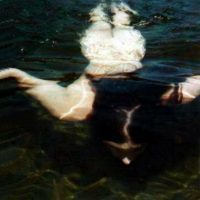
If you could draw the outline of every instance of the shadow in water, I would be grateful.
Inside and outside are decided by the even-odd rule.
[[[145,146],[144,150],[135,158],[131,165],[127,166],[121,165],[110,158],[113,163],[109,166],[104,166],[105,168],[109,167],[109,173],[113,171],[113,176],[126,177],[149,177],[154,174],[172,167],[190,154],[192,150],[198,151],[199,139],[199,131],[200,109],[199,96],[187,103],[182,103],[179,92],[179,82],[167,84],[161,82],[144,80],[137,77],[137,73],[134,73],[125,78],[113,78],[113,77],[94,79],[92,81],[96,91],[96,97],[94,105],[94,111],[90,122],[95,147],[97,142],[101,146],[103,141],[112,141],[118,144],[122,144],[125,141],[122,133],[127,120],[124,110],[130,110],[139,105],[139,108],[131,115],[131,123],[129,123],[128,130],[132,140],[137,144],[141,144]],[[169,98],[164,100],[161,98],[168,90],[173,88],[173,91]],[[104,154],[99,156],[105,157],[106,152],[102,153]],[[176,86],[169,86],[173,84]],[[119,168],[115,169],[117,165]],[[115,170],[119,171],[117,174]]]

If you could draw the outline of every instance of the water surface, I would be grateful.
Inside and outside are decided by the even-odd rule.
[[[199,114],[189,108],[183,111],[181,106],[177,112],[183,113],[178,122],[179,127],[178,131],[183,131],[187,140],[179,144],[170,143],[164,146],[158,145],[157,153],[152,154],[147,152],[135,161],[134,166],[126,167],[112,157],[108,151],[96,141],[89,130],[91,125],[84,123],[77,123],[61,122],[53,118],[34,101],[25,95],[16,86],[14,81],[6,80],[0,83],[0,145],[0,195],[2,200],[27,199],[62,199],[121,199],[146,200],[150,199],[167,200],[193,200],[200,199],[199,188],[200,184],[199,171]],[[68,85],[82,73],[88,62],[81,53],[78,40],[84,29],[88,27],[88,11],[98,3],[98,1],[73,0],[69,1],[59,0],[1,0],[0,5],[0,68],[17,67],[41,78],[56,80],[60,80],[62,85]],[[139,1],[129,1],[132,7],[139,11],[140,16],[133,25],[140,29],[147,41],[147,52],[143,62],[145,68],[136,74],[132,81],[140,81],[148,84],[154,82],[162,84],[179,82],[194,74],[199,74],[200,46],[200,23],[199,2],[195,0],[154,0],[148,1],[143,0]],[[162,130],[163,124],[171,123],[170,119],[164,115],[160,124],[153,126],[151,132]],[[168,135],[175,135],[177,130],[172,127],[164,132]]]

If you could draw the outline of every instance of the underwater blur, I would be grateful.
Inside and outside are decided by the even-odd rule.
[[[141,85],[145,95],[152,95],[147,92],[156,87],[155,94],[163,84],[174,84],[184,81],[187,77],[200,74],[200,38],[199,34],[200,26],[199,2],[195,0],[163,0],[137,1],[131,0],[126,2],[139,13],[133,20],[132,25],[141,32],[146,40],[146,55],[142,61],[143,69],[138,71],[124,82],[105,80],[102,87],[101,81],[95,79],[94,84],[98,86],[99,90],[96,106],[101,111],[94,121],[91,132],[91,122],[64,122],[53,118],[35,101],[26,96],[17,86],[14,80],[1,80],[0,89],[0,145],[0,172],[1,176],[0,185],[0,195],[2,200],[19,200],[23,199],[46,200],[70,199],[85,200],[93,199],[106,200],[116,199],[133,200],[179,200],[193,200],[200,199],[199,150],[200,113],[195,109],[199,107],[197,98],[191,105],[178,106],[177,110],[171,109],[165,109],[155,110],[147,104],[145,110],[140,109],[140,113],[136,119],[136,129],[138,124],[140,134],[135,136],[138,140],[146,138],[149,142],[145,149],[129,166],[125,166],[112,156],[102,143],[99,135],[107,135],[103,128],[107,127],[111,131],[118,128],[118,124],[114,124],[121,117],[118,110],[107,117],[105,108],[115,107],[119,102],[113,102],[111,96],[101,96],[101,88],[110,95],[119,96],[119,101],[123,101],[123,95],[129,94],[135,85]],[[88,12],[100,2],[95,0],[0,0],[0,68],[15,67],[41,78],[59,81],[59,85],[68,86],[82,74],[89,62],[82,54],[79,42],[85,31],[90,25]],[[97,104],[106,97],[105,106]],[[147,100],[144,95],[141,101]]]

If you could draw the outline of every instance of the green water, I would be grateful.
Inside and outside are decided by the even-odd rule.
[[[133,165],[128,167],[124,166],[109,153],[103,146],[96,142],[89,130],[91,125],[84,123],[61,122],[53,118],[34,101],[17,88],[14,81],[10,80],[0,81],[0,177],[0,200],[67,200],[71,199],[84,200],[93,199],[100,200],[195,200],[200,199],[199,152],[199,138],[180,144],[169,146],[169,156],[158,151],[151,160],[152,155],[147,153],[138,158]],[[41,78],[59,80],[66,86],[79,76],[88,62],[81,54],[78,40],[82,32],[88,25],[88,12],[98,1],[73,0],[68,1],[60,0],[56,1],[50,0],[0,0],[0,68],[17,67]],[[185,1],[186,0],[158,1],[154,0],[148,1],[143,0],[136,2],[129,1],[140,13],[141,18],[135,23],[147,40],[147,54],[144,60],[145,71],[138,75],[146,79],[154,77],[170,82],[172,78],[170,72],[174,73],[173,80],[177,75],[199,73],[200,38],[199,33],[200,17],[197,0]],[[191,132],[198,132],[198,127],[193,125]]]

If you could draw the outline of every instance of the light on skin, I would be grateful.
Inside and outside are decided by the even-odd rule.
[[[131,161],[128,157],[124,157],[122,160],[122,162],[126,165],[128,165],[132,162]]]
[[[129,143],[134,144],[134,143],[131,138],[129,132],[129,130],[128,129],[132,121],[132,115],[133,115],[135,111],[139,109],[140,105],[136,106],[130,110],[123,110],[124,113],[125,111],[126,117],[125,125],[124,125],[122,133],[126,142]],[[126,157],[124,157],[123,159],[122,157],[122,162],[127,165],[129,165],[130,164],[132,160],[130,158]],[[136,146],[138,145],[137,144],[135,144]],[[138,144],[139,146],[138,147],[140,147],[140,145]]]
[[[122,133],[124,137],[126,140],[130,140],[131,139],[128,131],[129,125],[131,124],[132,120],[132,116],[134,112],[138,109],[139,109],[140,105],[139,105],[137,106],[136,106],[130,110],[123,110],[123,111],[126,115],[126,121],[124,126],[123,129]]]
[[[133,114],[139,109],[140,105],[138,105],[129,110],[122,109],[124,110],[121,111],[124,112],[126,116],[124,125],[121,131],[121,134],[123,138],[123,143],[118,143],[110,141],[104,141],[104,142],[110,149],[114,156],[115,156],[121,160],[125,165],[129,165],[135,157],[136,154],[141,150],[142,150],[142,145],[140,144],[136,144],[132,139],[130,136],[129,130],[128,130],[130,125],[132,121]]]
[[[54,81],[43,80],[32,76],[18,69],[11,68],[0,71],[0,79],[11,78],[16,78],[19,87],[24,88],[26,93],[35,99],[51,113],[55,117],[61,120],[72,121],[78,121],[85,120],[89,114],[91,114],[93,108],[93,104],[95,96],[94,90],[89,79],[88,79],[83,75],[77,80],[75,81],[66,88],[59,85]]]
[[[171,88],[164,93],[160,98],[163,103],[163,104],[167,103],[170,99],[174,92],[175,87],[178,87],[177,95],[178,95],[177,99],[181,101],[179,102],[183,104],[193,101],[196,97],[200,95],[200,79],[198,80],[197,81],[196,76],[192,76],[187,78],[186,78],[185,82],[178,83],[178,85],[170,84]],[[195,82],[192,82],[191,84],[191,80],[195,80]]]
[[[86,101],[87,103],[87,99],[89,101],[91,101],[91,98],[95,98],[94,97],[94,95],[90,95],[94,93],[93,92],[87,88],[89,87],[88,85],[88,81],[84,79],[80,81],[80,85],[77,88],[77,89],[80,93],[81,94],[80,99],[76,104],[71,107],[68,111],[61,115],[60,119],[62,119],[66,118],[71,115],[72,115],[76,112],[77,112],[78,109],[83,108],[87,106]],[[92,103],[88,105],[88,109],[91,113],[92,109],[90,106],[91,105],[92,107],[93,101],[95,99],[92,99]],[[88,96],[91,96],[90,100],[88,98]],[[85,114],[87,115],[90,113]]]

